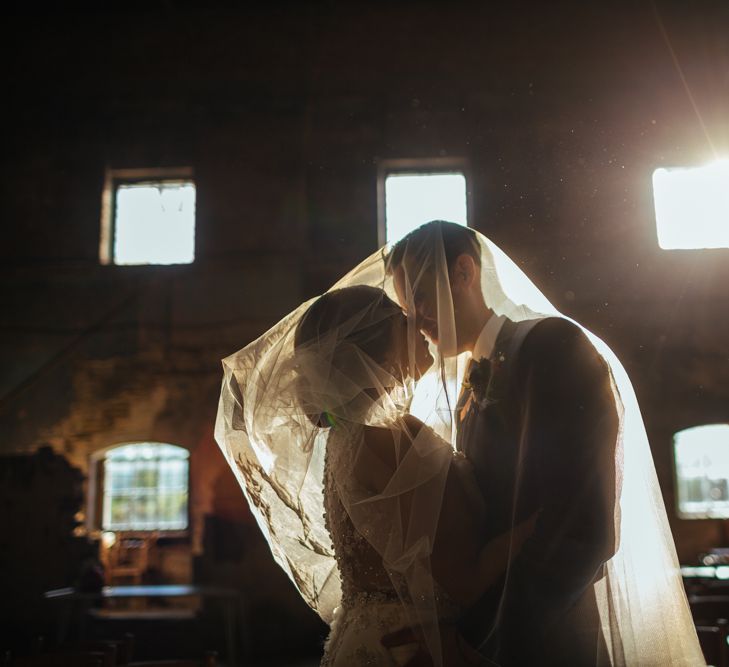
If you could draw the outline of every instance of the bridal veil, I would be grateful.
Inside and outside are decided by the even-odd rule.
[[[437,224],[433,227],[431,242],[408,257],[415,271],[397,295],[388,266],[389,247],[372,254],[329,289],[329,293],[362,285],[374,289],[369,298],[351,300],[345,312],[307,329],[320,334],[302,337],[303,323],[316,299],[305,302],[251,344],[223,360],[224,374],[215,431],[216,438],[237,478],[274,557],[312,609],[329,623],[342,600],[342,584],[325,518],[323,495],[327,444],[333,431],[367,425],[391,428],[396,447],[401,434],[398,418],[411,412],[448,443],[455,447],[457,427],[455,413],[469,354],[458,354],[446,253]],[[615,447],[615,475],[620,482],[615,510],[616,550],[593,585],[608,656],[601,664],[666,667],[703,664],[641,415],[631,383],[617,358],[597,336],[581,328],[610,368],[620,426]],[[381,557],[404,604],[412,610],[411,622],[422,627],[435,664],[441,661],[438,635],[429,630],[438,619],[438,596],[429,561],[450,459],[427,438],[416,438],[406,456],[397,456],[398,466],[386,484],[371,492],[340,490],[351,521]],[[497,314],[516,322],[547,316],[563,317],[527,277],[492,241],[473,231],[473,244],[479,258],[484,301]],[[433,364],[422,374],[416,360],[419,335],[412,312],[419,295],[418,266],[427,278],[437,311],[438,344],[430,343]],[[372,350],[378,336],[401,314],[392,305],[399,300],[408,314],[403,340],[409,371],[383,363]],[[381,517],[375,531],[367,522],[376,506]],[[405,522],[401,503],[406,496],[409,510]]]

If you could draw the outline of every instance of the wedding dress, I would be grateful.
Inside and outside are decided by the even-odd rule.
[[[385,509],[373,504],[363,513],[356,529],[345,506],[346,498],[360,497],[364,492],[354,474],[355,464],[353,453],[361,446],[364,431],[360,425],[343,425],[332,430],[328,439],[324,470],[324,502],[326,526],[331,537],[342,587],[341,605],[335,609],[321,667],[357,667],[369,665],[396,666],[405,664],[415,649],[414,645],[393,649],[386,649],[380,642],[382,636],[412,624],[417,616],[407,602],[407,584],[396,573],[386,571],[382,557],[371,544],[379,544],[389,531],[392,518]],[[459,609],[436,584],[436,598],[439,620],[455,621]],[[399,595],[394,582],[398,582]],[[427,434],[434,439],[436,434]]]
[[[342,598],[340,606],[335,610],[322,661],[322,666],[395,665],[392,657],[379,641],[382,636],[407,624],[407,615],[380,557],[361,532],[356,530],[339,494],[340,486],[356,493],[356,481],[353,475],[353,462],[348,454],[354,450],[354,443],[349,439],[362,437],[361,429],[340,428],[331,431],[325,457],[324,492],[325,521],[332,541],[342,586]],[[363,532],[378,530],[379,518],[375,508]]]

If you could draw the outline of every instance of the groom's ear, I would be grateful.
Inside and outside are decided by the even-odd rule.
[[[474,259],[471,255],[464,253],[455,258],[450,271],[450,277],[451,288],[454,293],[468,290],[472,287],[478,276],[478,268]]]

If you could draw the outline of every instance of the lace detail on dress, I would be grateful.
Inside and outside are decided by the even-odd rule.
[[[331,538],[340,575],[342,591],[341,607],[336,609],[321,666],[355,665],[397,665],[390,653],[380,645],[379,638],[388,632],[407,623],[405,612],[379,555],[353,524],[342,502],[339,489],[354,490],[355,482],[352,475],[352,453],[361,442],[363,431],[360,427],[350,428],[342,426],[331,431],[328,439],[324,467],[324,519]],[[371,524],[363,527],[363,532],[374,528],[375,516]]]
[[[390,578],[382,563],[382,558],[353,524],[342,502],[338,489],[343,488],[353,492],[356,483],[352,476],[353,462],[350,453],[355,451],[363,435],[362,428],[350,429],[339,427],[330,434],[325,456],[324,475],[324,494],[325,524],[331,538],[342,584],[342,607],[346,608],[368,601],[392,601],[398,599]],[[377,521],[376,511],[373,510],[371,520],[360,529],[366,534],[376,529]]]
[[[355,457],[364,436],[362,426],[338,425],[329,435],[325,456],[324,471],[324,521],[331,538],[340,577],[342,593],[341,605],[335,612],[321,665],[335,667],[343,666],[386,665],[396,667],[407,662],[417,648],[414,644],[391,650],[385,649],[379,641],[383,635],[415,622],[415,617],[410,608],[399,596],[394,584],[400,585],[401,575],[386,570],[381,556],[367,540],[367,536],[375,538],[389,525],[391,518],[381,514],[375,504],[369,506],[367,513],[358,519],[359,531],[354,525],[342,501],[342,493],[350,500],[361,496],[362,490],[353,474]],[[440,618],[454,619],[458,609],[434,582]],[[406,584],[402,579],[402,592],[407,599]]]

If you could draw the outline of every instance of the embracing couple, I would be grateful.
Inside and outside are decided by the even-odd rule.
[[[470,228],[435,220],[415,230],[380,256],[373,256],[318,299],[302,306],[227,364],[217,434],[276,557],[307,600],[331,626],[322,665],[528,665],[694,665],[701,657],[675,569],[675,557],[643,432],[626,439],[625,425],[641,421],[629,385],[605,345],[554,310],[529,280],[490,242]],[[638,555],[639,532],[647,541],[652,573]]]

